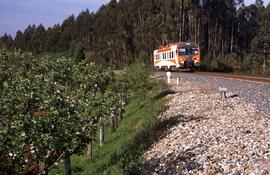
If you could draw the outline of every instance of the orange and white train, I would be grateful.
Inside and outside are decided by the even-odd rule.
[[[177,68],[175,69],[186,68],[190,68],[192,69],[200,66],[201,59],[200,58],[200,49],[198,44],[194,43],[183,42],[179,42],[177,43],[169,43],[169,44],[165,46],[161,46],[156,50],[154,52],[154,66],[155,68],[164,69],[172,69]]]

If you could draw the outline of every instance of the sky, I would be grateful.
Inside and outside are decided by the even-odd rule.
[[[69,16],[73,14],[78,15],[78,13],[87,8],[91,11],[96,11],[101,5],[109,2],[109,0],[0,0],[0,36],[2,36],[5,32],[15,36],[17,31],[20,30],[24,31],[24,30],[29,24],[33,24],[38,25],[42,23],[45,27],[53,26],[55,24],[60,23]]]
[[[0,37],[5,33],[12,34],[10,35],[15,36],[17,31],[19,30],[23,31],[29,24],[33,24],[37,25],[42,24],[46,27],[53,26],[55,24],[60,23],[69,16],[73,14],[78,15],[78,13],[87,8],[91,11],[96,11],[101,5],[109,2],[111,0],[0,0]],[[246,6],[253,2],[256,0],[245,0]],[[264,0],[265,4],[269,4],[270,0]]]

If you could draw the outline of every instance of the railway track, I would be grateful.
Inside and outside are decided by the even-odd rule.
[[[245,80],[250,81],[263,83],[270,84],[270,77],[264,76],[245,75],[237,74],[220,73],[216,73],[202,72],[196,72],[193,74],[198,75],[212,76],[217,77],[228,78],[241,80]]]
[[[257,82],[266,84],[270,84],[270,76],[264,76],[246,75],[241,74],[223,73],[205,72],[182,72],[172,71],[174,75],[188,74],[192,75],[205,76],[216,77],[232,79],[240,80],[244,80],[253,82]],[[157,71],[157,73],[161,73],[163,72],[164,74],[164,71]],[[161,77],[166,75],[162,75],[158,74],[157,78],[158,77],[160,76]]]

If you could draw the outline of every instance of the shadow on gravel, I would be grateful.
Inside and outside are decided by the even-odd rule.
[[[191,159],[196,155],[192,150],[197,148],[191,148],[177,155],[171,154],[164,158],[158,158],[156,157],[146,162],[142,163],[142,156],[145,151],[150,148],[152,144],[153,144],[159,140],[163,139],[168,133],[169,129],[180,124],[185,124],[189,122],[198,122],[202,120],[206,120],[207,118],[203,116],[189,116],[177,115],[164,120],[159,120],[154,123],[150,126],[139,134],[137,136],[134,143],[131,143],[128,148],[124,149],[126,150],[122,158],[122,167],[125,175],[138,175],[149,174],[153,173],[156,168],[161,164],[159,163],[165,163],[165,168],[162,172],[158,172],[158,174],[166,175],[173,174],[179,174],[179,172],[183,172],[185,170],[189,171],[195,169],[197,169],[200,165],[192,160]]]
[[[199,121],[203,120],[207,120],[208,118],[204,116],[193,116],[195,115],[189,116],[177,115],[173,118],[180,118],[178,119],[179,123],[187,123],[193,121],[199,122]]]
[[[192,159],[197,155],[192,151],[199,147],[197,146],[196,146],[179,153],[177,155],[173,154],[169,154],[165,157],[157,158],[157,157],[150,160],[144,164],[144,172],[141,174],[150,174],[154,172],[157,174],[162,175],[168,175],[183,174],[187,174],[184,172],[188,172],[192,170],[198,169],[202,166],[194,160]],[[160,165],[162,165],[162,168],[159,168]]]
[[[238,94],[234,94],[232,95],[231,95],[227,98],[235,98],[240,96]]]
[[[155,96],[154,98],[153,96],[153,100],[157,100],[162,98],[170,94],[175,94],[176,92],[169,89],[164,91],[163,91]]]

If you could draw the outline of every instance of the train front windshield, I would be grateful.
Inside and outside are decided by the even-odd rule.
[[[178,54],[181,55],[198,55],[199,53],[198,48],[178,48]]]
[[[198,48],[193,48],[191,49],[192,51],[193,56],[194,55],[198,55],[199,53]]]

